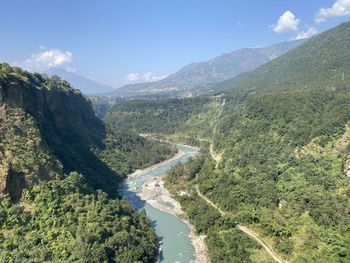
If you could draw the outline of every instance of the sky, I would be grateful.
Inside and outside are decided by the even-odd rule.
[[[129,83],[153,81],[163,78],[190,63],[208,60],[225,53],[248,47],[262,47],[285,41],[312,36],[350,19],[350,0],[176,0],[49,0],[0,0],[1,21],[0,26],[0,61],[25,68],[31,71],[44,71],[51,68],[62,68],[90,78],[102,83],[116,87]]]

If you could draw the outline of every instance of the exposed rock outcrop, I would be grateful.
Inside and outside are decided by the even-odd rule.
[[[6,64],[0,64],[0,197],[8,195],[12,198],[16,199],[20,197],[23,188],[30,187],[34,184],[60,176],[71,171],[77,171],[85,175],[87,182],[96,188],[105,189],[108,185],[105,181],[113,182],[118,179],[115,173],[111,170],[93,153],[92,149],[103,148],[104,144],[105,130],[104,124],[95,116],[90,102],[77,90],[71,88],[69,84],[56,77],[48,78],[38,74],[32,74],[17,68],[13,68]],[[100,176],[101,180],[95,179]]]

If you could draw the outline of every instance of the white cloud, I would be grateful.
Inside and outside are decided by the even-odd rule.
[[[296,18],[296,17],[292,12],[288,10],[281,16],[280,17],[276,25],[274,25],[273,30],[277,33],[282,33],[292,31],[297,31],[298,29],[299,24],[300,20]]]
[[[73,60],[73,56],[71,52],[67,51],[62,51],[59,49],[54,49],[52,50],[43,51],[41,52],[32,54],[29,58],[23,61],[24,62],[14,63],[18,66],[23,67],[29,70],[38,71],[43,71],[47,70],[51,68],[65,67],[72,70],[69,66],[72,62]]]
[[[130,83],[143,82],[154,82],[165,78],[169,75],[156,75],[151,72],[148,72],[144,74],[132,73],[130,73],[124,76],[123,78],[124,82]]]
[[[300,31],[296,37],[295,38],[296,40],[308,38],[313,36],[317,34],[318,32],[316,28],[312,27],[308,28],[308,29],[304,31]]]
[[[323,22],[327,20],[327,18],[335,17],[348,16],[350,15],[350,0],[336,0],[332,7],[328,8],[321,8],[316,16],[316,22],[319,23]]]

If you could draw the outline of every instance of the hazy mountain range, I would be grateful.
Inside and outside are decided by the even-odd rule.
[[[104,93],[113,91],[113,88],[107,85],[102,84],[95,81],[86,77],[84,77],[73,72],[70,72],[65,70],[61,68],[53,68],[43,72],[49,76],[56,75],[67,81],[75,88],[79,89],[82,93],[90,95]]]
[[[114,89],[110,86],[102,84],[73,72],[67,71],[61,68],[56,68],[50,69],[44,72],[49,76],[56,75],[67,81],[74,87],[81,90],[82,93],[89,95],[100,95],[116,97],[158,96],[173,97],[190,97],[206,93],[215,90],[216,84],[239,75],[243,73],[251,71],[264,64],[278,57],[301,44],[306,40],[297,40],[277,44],[262,48],[245,48],[218,56],[208,61],[196,63],[192,63],[182,68],[178,71],[159,81],[153,82],[130,84]]]
[[[285,42],[262,48],[246,48],[224,54],[208,61],[189,64],[178,71],[159,81],[148,83],[131,84],[123,86],[111,92],[103,95],[114,96],[130,96],[155,95],[174,95],[184,97],[202,94],[213,90],[215,84],[236,76],[242,73],[256,69],[257,67],[274,59],[305,42],[305,40],[297,40],[295,41]]]

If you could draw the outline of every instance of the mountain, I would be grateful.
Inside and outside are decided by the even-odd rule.
[[[215,110],[221,105],[218,105],[217,100],[204,97],[194,97],[194,98],[155,100],[131,100],[127,102],[120,102],[113,105],[107,110],[107,113],[104,118],[104,121],[112,127],[117,127],[122,126],[140,133],[164,133],[168,134],[177,132],[182,133],[190,131],[193,131],[195,125],[199,126],[198,132],[202,134],[211,128],[209,117],[215,115]],[[202,123],[199,118],[193,119],[190,117],[202,114],[206,114],[205,118],[206,122]],[[184,128],[185,123],[192,125],[191,129]],[[213,115],[209,112],[214,112]]]
[[[59,68],[53,68],[43,72],[46,74],[50,76],[56,75],[60,77],[70,83],[74,88],[78,89],[84,94],[91,95],[95,94],[99,94],[113,91],[113,88],[107,85],[104,85],[97,82],[93,80],[79,75],[73,72],[69,72],[63,69]]]
[[[285,42],[263,48],[246,48],[222,55],[206,62],[194,63],[186,66],[175,73],[170,75],[164,79],[156,82],[151,83],[129,84],[117,89],[110,93],[104,94],[110,96],[140,96],[144,95],[157,96],[177,96],[184,97],[202,94],[210,91],[215,90],[215,84],[238,75],[244,72],[251,71],[259,66],[272,60],[305,42],[305,40],[299,40],[295,41]]]
[[[264,90],[287,89],[305,88],[321,86],[335,87],[336,86],[349,85],[350,75],[350,22],[346,22],[337,27],[322,33],[296,48],[274,60],[260,67],[253,71],[225,81],[219,85],[218,89],[231,91],[238,90],[250,90],[251,92]]]
[[[0,67],[0,241],[0,262],[141,262],[155,262],[158,249],[158,243],[156,235],[144,213],[135,212],[127,200],[120,200],[117,190],[125,175],[137,169],[157,163],[174,154],[174,150],[159,142],[147,140],[129,131],[108,128],[94,113],[90,102],[82,94],[57,76],[49,77],[37,73],[33,74],[4,63]]]
[[[31,74],[18,68],[13,68],[5,64],[1,64],[0,87],[0,104],[2,120],[0,127],[2,131],[0,136],[2,163],[0,169],[3,173],[1,182],[0,194],[8,194],[13,197],[20,197],[21,190],[39,182],[55,177],[54,175],[76,171],[84,175],[87,181],[93,188],[102,189],[112,195],[116,193],[115,188],[125,175],[136,168],[158,161],[164,153],[169,152],[165,147],[149,142],[135,134],[117,129],[109,130],[101,120],[96,117],[90,102],[78,90],[71,87],[69,83],[56,77],[49,78],[36,73]],[[150,151],[149,146],[160,152],[147,156],[146,152]],[[119,149],[114,149],[113,145]]]
[[[241,229],[248,230],[273,249],[283,262],[350,262],[350,201],[350,77],[350,23],[344,23],[311,39],[298,47],[250,72],[239,75],[218,85],[220,95],[161,101],[143,100],[134,100],[115,105],[109,109],[105,118],[111,125],[120,126],[125,125],[138,132],[159,133],[164,136],[198,144],[201,148],[201,154],[189,163],[175,166],[168,174],[165,185],[179,202],[198,232],[205,234],[211,262],[271,262],[268,254]]]

